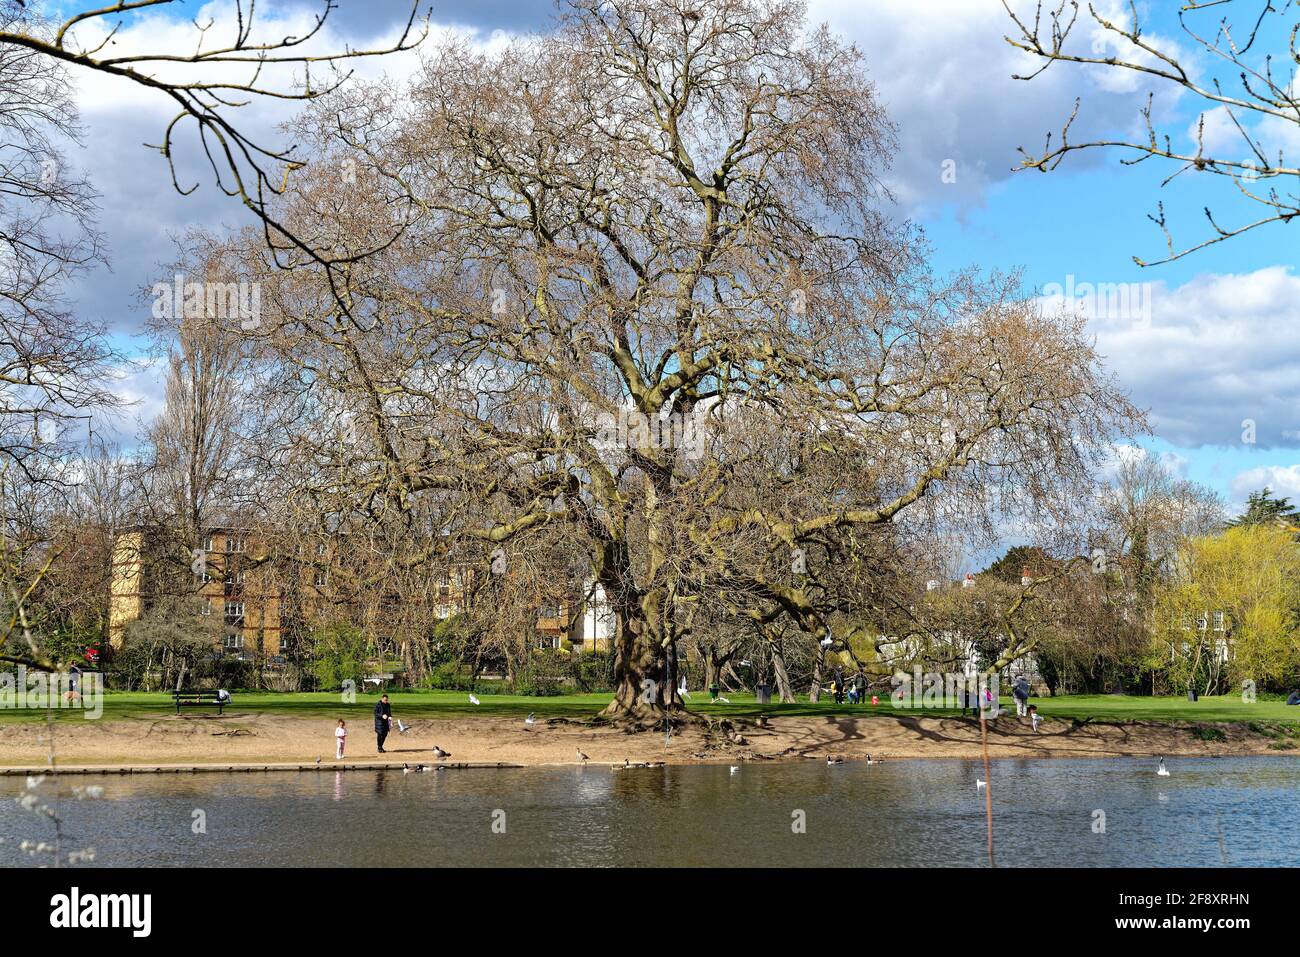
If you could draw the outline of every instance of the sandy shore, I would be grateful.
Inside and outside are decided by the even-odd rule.
[[[451,753],[451,762],[502,763],[533,766],[576,763],[579,749],[595,764],[662,762],[677,764],[774,760],[842,758],[978,758],[981,754],[979,723],[974,718],[882,716],[860,718],[844,716],[771,718],[763,728],[748,720],[676,730],[666,747],[663,732],[629,733],[562,719],[542,720],[530,727],[519,720],[497,718],[413,720],[410,733],[389,735],[387,760],[432,763],[435,744]],[[333,721],[228,711],[225,715],[186,715],[111,721],[60,721],[54,726],[56,756],[61,765],[118,765],[308,763],[334,764]],[[1150,722],[1120,723],[1048,721],[1035,734],[1027,722],[1006,716],[990,723],[990,755],[994,758],[1094,758],[1132,756],[1300,755],[1300,751],[1270,749],[1276,741],[1240,725],[1221,725],[1224,741],[1197,739],[1193,726]],[[49,750],[48,730],[43,723],[0,725],[0,767],[45,766]],[[345,763],[379,760],[369,722],[351,726]]]

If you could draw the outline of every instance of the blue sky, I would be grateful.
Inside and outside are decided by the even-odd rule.
[[[1270,226],[1171,264],[1143,269],[1131,257],[1159,258],[1164,239],[1146,217],[1163,197],[1180,240],[1205,236],[1201,207],[1210,205],[1229,222],[1252,213],[1231,199],[1232,184],[1208,175],[1182,177],[1169,189],[1158,186],[1169,166],[1119,167],[1117,154],[1077,154],[1055,173],[1015,172],[1017,146],[1034,147],[1067,116],[1077,95],[1083,100],[1079,132],[1132,133],[1151,82],[1120,83],[1098,72],[1060,64],[1030,84],[1009,78],[1022,62],[1002,38],[1011,25],[997,0],[810,0],[811,20],[824,21],[859,45],[900,134],[890,177],[898,214],[924,227],[940,269],[1022,270],[1029,289],[1074,283],[1139,283],[1150,309],[1147,316],[1097,316],[1092,327],[1108,365],[1149,415],[1155,436],[1142,444],[1235,503],[1264,483],[1300,499],[1300,373],[1300,224]],[[166,191],[162,160],[140,145],[155,140],[169,113],[151,94],[95,81],[82,87],[89,151],[72,159],[86,166],[103,194],[103,220],[114,268],[87,277],[78,290],[79,304],[108,323],[125,349],[140,350],[138,331],[146,309],[135,293],[160,278],[171,237],[191,225],[242,225],[246,214],[204,182],[198,193],[184,199]],[[542,0],[444,0],[433,5],[433,21],[471,29],[486,43],[494,31],[523,32],[545,27],[552,9]],[[335,38],[361,46],[387,34],[410,7],[399,0],[340,0],[330,20]],[[118,428],[124,440],[159,407],[157,375],[145,369],[123,385],[137,404]],[[163,17],[129,20],[121,42],[179,31],[204,8],[184,2]],[[1151,37],[1189,48],[1172,13],[1180,4],[1150,2],[1138,5]],[[1159,94],[1156,114],[1175,136],[1187,133],[1203,107],[1191,98]],[[259,14],[290,19],[319,5],[262,0]],[[1300,127],[1265,134],[1300,153]],[[1242,420],[1255,422],[1256,442],[1242,442]],[[410,55],[388,68],[402,73],[417,61]],[[1096,1],[1121,15],[1127,3]],[[955,183],[941,175],[949,160]]]

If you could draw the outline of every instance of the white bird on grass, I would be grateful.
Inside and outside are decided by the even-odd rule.
[[[452,755],[448,752],[445,751],[435,744],[433,751],[434,756],[439,760],[444,760]]]
[[[1162,756],[1158,763],[1157,776],[1170,776],[1170,773],[1165,766],[1164,759]]]
[[[411,726],[405,725],[400,718],[397,719],[398,729],[400,734],[406,734],[411,730]]]
[[[535,713],[530,713],[525,719],[525,725],[532,725],[536,724]]]
[[[470,703],[476,705],[480,705],[480,701],[474,694],[470,693],[469,698]]]
[[[719,695],[718,699],[720,702],[730,704],[730,700],[723,696]]]

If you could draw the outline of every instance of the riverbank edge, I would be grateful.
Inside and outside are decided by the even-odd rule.
[[[71,775],[238,773],[404,770],[477,770],[580,766],[617,770],[667,766],[805,761],[845,761],[982,760],[984,748],[978,721],[964,718],[869,718],[823,721],[806,718],[773,719],[761,725],[740,721],[717,727],[674,732],[671,748],[655,733],[636,734],[561,720],[525,735],[497,719],[485,718],[463,721],[418,720],[420,739],[429,734],[478,760],[438,760],[427,752],[433,741],[400,751],[401,758],[311,758],[300,737],[283,740],[233,739],[248,746],[220,756],[195,753],[180,740],[169,744],[170,755],[146,744],[156,731],[150,727],[142,741],[139,726],[131,722],[98,724],[93,749],[63,733],[55,754],[57,773]],[[1112,722],[1054,722],[1037,732],[1015,718],[987,725],[990,761],[1069,758],[1300,757],[1300,729],[1247,722],[1197,723],[1170,721]],[[3,733],[0,749],[0,776],[39,776],[53,771],[38,743],[39,727],[29,726],[23,742]],[[164,722],[174,732],[191,732],[230,721],[182,717]],[[278,719],[275,724],[298,735],[320,723],[310,719]],[[237,720],[269,733],[254,716],[241,715]],[[575,758],[583,750],[591,755],[584,761]]]
[[[461,762],[442,764],[412,764],[408,762],[324,762],[320,764],[295,762],[246,763],[83,765],[57,766],[0,766],[0,777],[34,777],[44,775],[96,775],[242,773],[370,771],[402,771],[431,773],[454,770],[491,770],[541,768],[589,767],[615,771],[654,769],[676,766],[726,765],[739,762],[750,764],[779,764],[821,759],[808,756],[778,756],[760,758],[672,760],[624,763],[618,762],[547,762],[527,763],[503,762]],[[1019,755],[990,755],[991,762],[1030,760],[1079,760],[1098,761],[1169,756],[1161,753],[1116,752],[1105,754],[1081,754],[1047,753]],[[1171,757],[1217,759],[1237,757],[1300,758],[1300,751],[1281,751],[1269,749],[1236,750],[1197,754],[1177,753]],[[894,755],[871,759],[873,764],[919,761],[969,761],[982,759],[981,752],[964,755]],[[867,758],[845,757],[835,763],[863,763]]]

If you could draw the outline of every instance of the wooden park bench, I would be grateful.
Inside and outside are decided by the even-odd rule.
[[[217,691],[176,691],[172,693],[178,715],[182,707],[203,706],[217,706],[219,715],[223,713],[223,709],[226,702]]]

